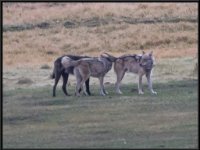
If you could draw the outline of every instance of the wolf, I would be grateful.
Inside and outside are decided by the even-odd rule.
[[[62,89],[63,91],[66,96],[70,96],[69,95],[67,91],[66,87],[68,80],[69,73],[70,74],[74,74],[73,69],[74,71],[74,67],[73,66],[67,67],[69,68],[64,68],[61,62],[64,59],[62,58],[68,57],[72,60],[78,60],[84,58],[91,58],[88,56],[84,56],[68,55],[64,55],[59,57],[54,61],[54,65],[53,72],[50,76],[51,79],[55,79],[54,85],[53,88],[53,97],[57,96],[56,95],[56,89],[59,79],[60,81],[61,74],[63,78],[63,82]],[[87,93],[89,94],[87,95],[91,95],[91,93],[89,87],[89,78],[88,78],[85,83]]]
[[[74,67],[74,73],[76,77],[77,83],[75,93],[78,96],[80,96],[80,90],[83,89],[83,91],[87,96],[87,90],[86,92],[83,86],[83,85],[89,78],[91,76],[99,79],[100,87],[100,95],[104,96],[109,93],[106,92],[106,91],[103,83],[105,75],[110,71],[112,67],[112,63],[114,62],[116,58],[107,53],[104,53],[100,55],[100,57],[83,58],[79,60],[73,60],[67,56],[62,59],[62,62],[61,62],[64,67],[64,68],[68,68],[72,66]]]
[[[143,51],[142,55],[135,55],[137,54],[129,55],[123,55],[117,58],[114,64],[114,71],[116,74],[117,79],[115,84],[115,88],[117,93],[122,94],[121,90],[120,89],[120,83],[124,76],[126,72],[130,72],[133,73],[138,74],[139,78],[138,85],[138,93],[140,94],[144,94],[143,90],[142,89],[142,78],[145,74],[148,82],[149,91],[150,90],[152,94],[156,94],[158,93],[154,91],[152,85],[152,81],[151,77],[152,73],[152,70],[155,65],[155,57],[154,59],[153,54],[152,50],[151,52],[147,54]]]

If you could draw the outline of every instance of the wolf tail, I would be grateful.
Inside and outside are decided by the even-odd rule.
[[[55,77],[55,65],[53,71],[50,75],[50,79],[54,79]]]
[[[67,57],[63,57],[61,61],[61,63],[64,68],[73,67],[74,67],[80,64],[80,60],[73,60],[70,58],[66,56]]]
[[[54,62],[54,66],[53,71],[50,75],[50,79],[54,79],[57,73],[58,72],[59,72],[62,70],[62,66],[60,60],[58,59]]]
[[[54,79],[55,77],[54,71],[51,75],[50,73],[50,79]]]
[[[115,57],[105,52],[103,54],[107,55],[108,57],[109,59],[110,57],[110,61],[111,59],[114,63],[117,59],[117,57]]]

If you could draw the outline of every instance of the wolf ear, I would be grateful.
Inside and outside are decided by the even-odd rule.
[[[153,51],[152,50],[149,54],[149,56],[152,56],[153,55]]]

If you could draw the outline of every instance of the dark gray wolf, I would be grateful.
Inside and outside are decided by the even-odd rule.
[[[54,67],[52,75],[50,77],[55,80],[53,88],[53,95],[55,98],[56,94],[56,87],[61,76],[61,74],[63,78],[63,82],[62,89],[65,94],[65,95],[69,96],[69,95],[67,91],[66,87],[68,80],[69,73],[70,74],[74,74],[73,69],[74,71],[74,67],[73,66],[67,67],[69,68],[64,68],[62,64],[61,63],[61,62],[64,57],[68,57],[72,60],[78,60],[84,58],[91,58],[87,56],[82,56],[68,55],[64,55],[62,56],[57,58],[54,62]],[[89,87],[89,78],[88,78],[85,83],[87,93],[89,94],[87,95],[91,95]]]
[[[143,94],[142,85],[142,78],[145,74],[148,82],[148,86],[152,94],[156,94],[158,93],[154,91],[152,85],[152,80],[151,78],[152,70],[155,64],[153,54],[153,52],[148,53],[150,54],[145,54],[145,52],[144,51],[142,55],[135,55],[137,54],[131,55],[124,55],[120,57],[117,58],[114,64],[114,70],[116,74],[117,78],[117,80],[115,84],[116,92],[120,94],[122,94],[121,90],[120,89],[120,83],[124,76],[126,72],[129,72],[134,73],[139,75],[138,89],[138,93],[141,94]]]

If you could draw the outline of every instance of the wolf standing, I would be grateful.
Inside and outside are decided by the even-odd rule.
[[[143,90],[142,89],[142,78],[145,74],[148,82],[149,91],[150,90],[152,94],[156,94],[158,93],[154,91],[152,85],[152,80],[151,78],[152,70],[155,64],[154,63],[154,58],[152,52],[148,53],[150,54],[145,54],[145,52],[144,51],[142,55],[124,55],[118,58],[117,59],[114,64],[114,70],[116,74],[117,78],[117,80],[115,84],[116,92],[120,94],[122,94],[121,90],[120,89],[120,83],[124,76],[126,72],[130,72],[133,73],[138,74],[139,78],[138,85],[138,93],[140,94],[144,94]]]
[[[82,56],[68,55],[64,55],[58,58],[54,61],[54,67],[53,72],[51,76],[52,79],[55,79],[55,82],[53,88],[53,97],[57,96],[56,95],[56,89],[58,82],[59,81],[61,76],[63,77],[63,82],[62,89],[66,96],[70,96],[69,95],[67,91],[66,84],[67,86],[68,78],[69,74],[75,74],[73,73],[74,67],[72,66],[73,67],[64,68],[61,62],[62,62],[63,58],[68,57],[73,60],[78,60],[84,58],[91,58],[87,56]],[[91,93],[89,87],[89,77],[88,80],[86,80],[85,84],[87,93],[89,94],[87,95],[91,95]]]

